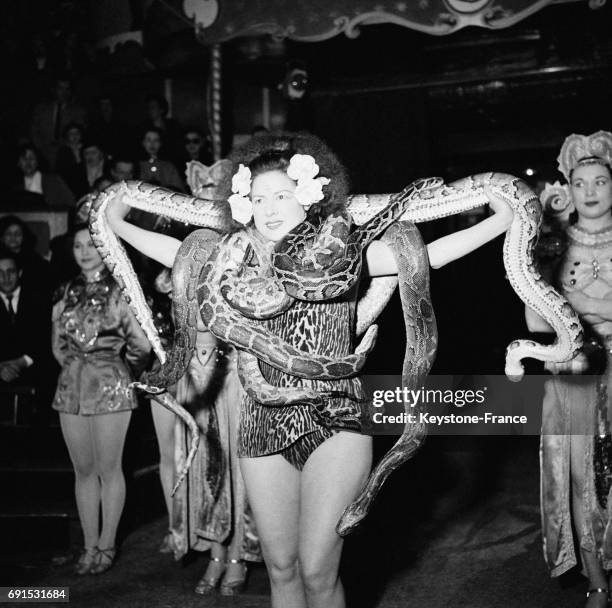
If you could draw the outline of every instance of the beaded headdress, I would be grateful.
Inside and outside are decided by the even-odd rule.
[[[560,154],[558,158],[558,167],[560,171],[569,183],[571,172],[577,167],[586,164],[603,164],[612,168],[612,133],[602,130],[587,136],[587,135],[572,134],[566,138],[562,146]]]
[[[193,195],[199,198],[210,200],[225,200],[229,194],[229,183],[232,172],[233,166],[231,161],[227,159],[222,159],[209,167],[197,161],[191,161],[187,163],[185,174],[187,183]]]

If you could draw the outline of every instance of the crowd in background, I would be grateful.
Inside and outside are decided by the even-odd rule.
[[[13,161],[2,169],[9,185],[0,197],[0,298],[4,304],[0,309],[0,330],[4,338],[0,350],[0,386],[34,383],[48,408],[58,370],[51,354],[51,307],[63,285],[80,272],[72,253],[72,237],[68,234],[55,236],[49,244],[49,252],[44,257],[36,246],[36,238],[29,225],[19,217],[20,211],[43,210],[68,210],[69,234],[77,222],[83,221],[84,203],[89,194],[99,192],[113,183],[123,180],[137,179],[186,193],[185,168],[187,161],[197,160],[205,164],[211,164],[209,140],[205,128],[181,125],[168,116],[168,103],[163,96],[149,95],[142,109],[142,122],[128,125],[117,113],[111,97],[98,97],[94,111],[87,111],[84,104],[73,96],[71,79],[60,75],[53,83],[50,97],[34,105],[29,126],[20,130],[27,134],[8,145]],[[158,270],[142,258],[135,257],[134,262],[143,281],[151,304],[158,308],[156,316],[162,330],[169,332],[169,303],[154,290],[153,283]],[[133,221],[149,229],[172,230],[171,226],[148,214],[134,213]]]

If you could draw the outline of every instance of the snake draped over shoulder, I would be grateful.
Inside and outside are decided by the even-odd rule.
[[[329,394],[322,395],[307,387],[292,387],[288,391],[267,384],[259,369],[260,360],[290,375],[307,379],[340,379],[356,375],[374,344],[376,329],[373,324],[398,284],[406,323],[407,349],[402,375],[409,388],[423,382],[435,355],[436,336],[434,315],[428,292],[429,278],[427,252],[413,223],[434,220],[488,204],[487,189],[507,202],[515,216],[506,236],[503,256],[508,279],[521,299],[550,323],[557,335],[554,345],[544,346],[529,340],[514,340],[507,349],[506,374],[513,379],[521,379],[523,357],[559,362],[571,359],[581,347],[582,331],[578,318],[565,299],[541,278],[534,265],[533,252],[542,213],[536,196],[521,180],[503,173],[482,173],[446,185],[439,178],[419,179],[398,195],[356,195],[349,199],[346,213],[334,214],[320,228],[303,221],[272,250],[252,228],[221,237],[196,232],[181,248],[173,271],[175,312],[178,338],[169,358],[162,349],[140,288],[123,248],[106,223],[104,208],[113,197],[121,197],[126,204],[221,232],[225,230],[210,201],[191,199],[137,182],[115,186],[101,194],[92,207],[90,218],[92,235],[106,263],[124,291],[163,366],[145,380],[164,387],[184,371],[192,352],[197,324],[238,347],[241,379],[251,398],[268,407],[302,403],[317,407]],[[323,353],[308,353],[288,345],[269,329],[270,321],[290,308],[297,299],[314,302],[335,298],[349,290],[359,276],[364,250],[373,239],[381,237],[395,255],[399,277],[373,277],[369,288],[357,306],[356,331],[366,334],[355,352],[336,360]],[[395,468],[412,456],[425,437],[426,428],[407,422],[402,436],[374,470],[361,493],[345,511],[336,529],[343,535],[353,529],[366,514],[381,485]]]

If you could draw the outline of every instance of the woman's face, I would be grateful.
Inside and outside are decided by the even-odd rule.
[[[20,253],[23,245],[24,235],[22,227],[16,223],[7,227],[2,235],[1,242],[5,248],[14,253]]]
[[[71,127],[73,128],[68,129],[66,133],[66,141],[68,145],[73,146],[79,146],[82,142],[82,133],[80,129],[76,127]]]
[[[87,229],[82,229],[77,232],[74,238],[73,247],[73,252],[76,263],[83,271],[95,271],[100,270],[105,266],[93,242]]]
[[[299,203],[294,194],[296,187],[296,182],[287,176],[283,170],[274,170],[257,175],[252,181],[250,197],[253,205],[253,218],[256,229],[267,239],[274,242],[281,240],[285,235],[305,219],[307,208]]]
[[[572,198],[579,216],[583,218],[592,219],[609,216],[612,208],[612,181],[609,169],[603,165],[591,164],[577,167],[573,172],[571,178],[571,188]]]
[[[91,166],[96,166],[104,161],[104,155],[102,151],[99,147],[93,145],[88,147],[83,150],[83,158],[86,165]]]
[[[24,174],[24,175],[29,177],[33,175],[38,169],[38,160],[35,152],[30,149],[26,149],[22,156],[19,157],[18,165]]]

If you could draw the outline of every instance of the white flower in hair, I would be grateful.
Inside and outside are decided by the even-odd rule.
[[[323,186],[329,184],[330,179],[323,177],[313,179],[299,180],[294,194],[298,202],[302,205],[307,206],[323,200],[324,196],[322,189]]]
[[[319,166],[311,155],[296,154],[291,157],[289,165],[287,169],[287,176],[296,181],[312,179],[319,173]]]
[[[249,198],[237,194],[233,194],[229,197],[228,201],[230,205],[232,218],[238,222],[246,225],[250,220],[253,214],[253,209],[252,204]]]
[[[311,155],[296,154],[291,157],[289,165],[287,169],[287,176],[292,179],[297,181],[297,186],[294,194],[298,202],[304,206],[309,206],[324,199],[322,188],[331,182],[328,178],[322,177],[314,178],[319,172],[319,166]]]
[[[232,192],[241,196],[248,196],[251,188],[251,172],[249,168],[242,164],[240,164],[237,172],[232,176]]]
[[[232,176],[232,190],[233,194],[229,197],[228,201],[230,205],[232,218],[238,222],[246,225],[250,220],[253,214],[253,210],[252,203],[248,197],[251,189],[251,172],[249,168],[240,163],[238,171]]]

